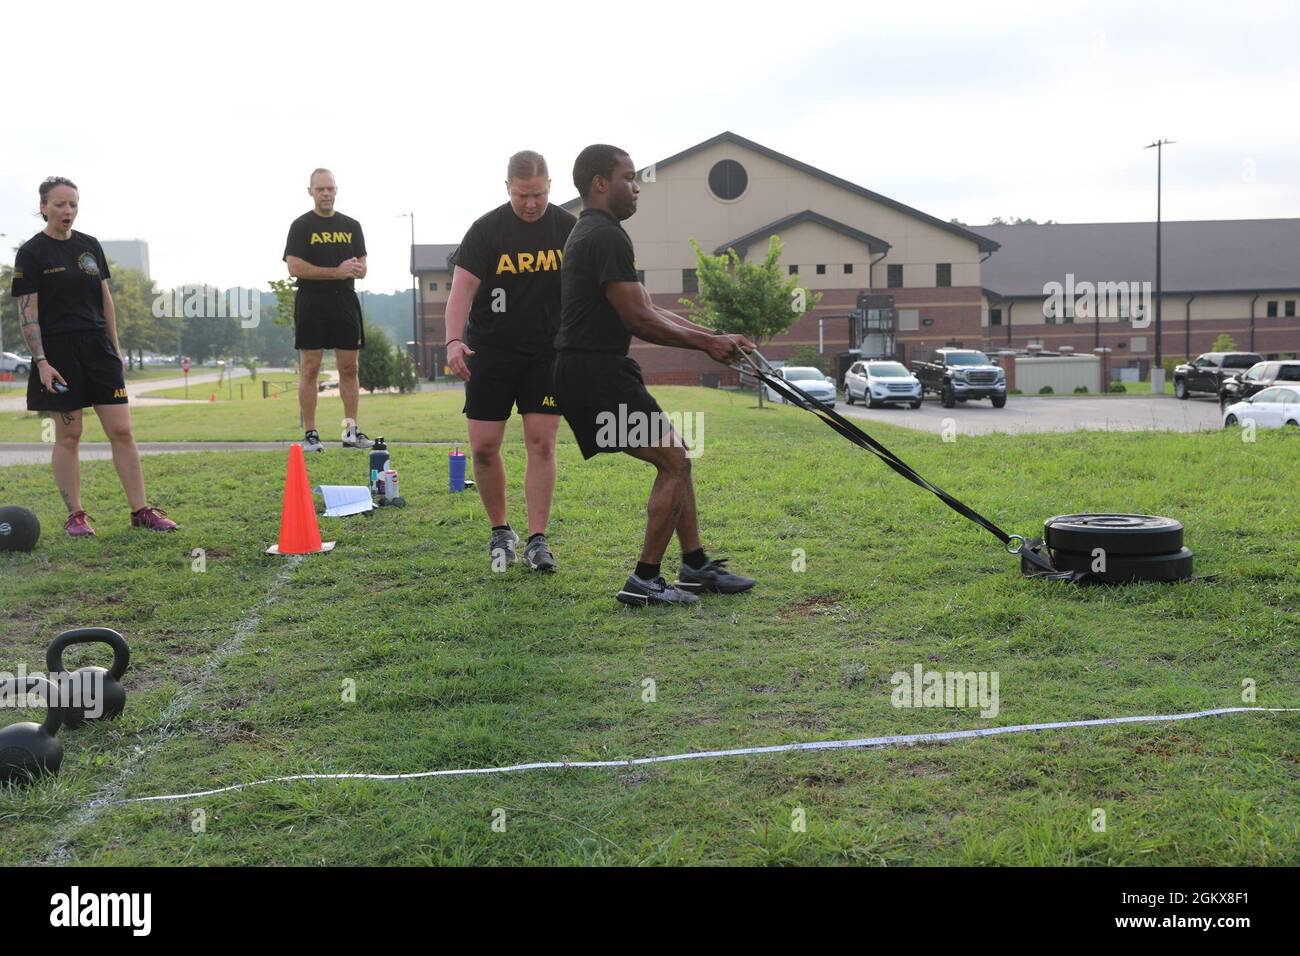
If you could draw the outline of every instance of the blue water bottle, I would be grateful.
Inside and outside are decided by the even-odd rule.
[[[464,490],[466,469],[466,456],[460,452],[458,443],[449,455],[449,490],[454,493]]]

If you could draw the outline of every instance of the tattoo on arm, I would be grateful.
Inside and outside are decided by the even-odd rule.
[[[42,355],[43,351],[39,325],[38,303],[36,293],[19,296],[18,303],[20,329],[30,349],[33,356]]]

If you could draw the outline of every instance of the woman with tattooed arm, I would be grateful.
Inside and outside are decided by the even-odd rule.
[[[95,535],[80,500],[79,446],[84,408],[93,407],[111,444],[113,462],[130,504],[132,526],[167,532],[179,527],[160,510],[147,504],[138,449],[133,438],[113,302],[108,283],[109,266],[97,239],[72,229],[80,205],[77,187],[68,179],[53,176],[40,185],[40,212],[47,226],[21,247],[16,254],[11,295],[18,303],[20,329],[33,355],[27,393],[27,409],[52,413],[56,437],[52,458],[54,477],[69,513],[65,529],[72,538]]]

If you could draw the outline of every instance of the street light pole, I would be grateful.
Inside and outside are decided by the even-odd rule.
[[[1159,368],[1161,372],[1160,380],[1163,385],[1162,342],[1162,250],[1161,246],[1162,232],[1162,151],[1163,145],[1171,144],[1175,141],[1160,139],[1143,148],[1157,148],[1157,207],[1156,252],[1155,307],[1155,355],[1153,369]]]
[[[415,359],[417,371],[422,374],[424,370],[424,353],[418,303],[419,297],[418,275],[416,271],[415,254],[415,246],[414,211],[403,214],[399,214],[398,218],[410,218],[410,266],[412,274],[412,295],[413,337],[416,353]]]

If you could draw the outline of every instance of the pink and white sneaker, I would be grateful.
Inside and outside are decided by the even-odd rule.
[[[177,523],[166,517],[165,512],[158,508],[147,506],[139,510],[131,513],[131,528],[143,527],[156,531],[172,531],[180,527]]]
[[[78,510],[69,515],[65,525],[65,530],[70,537],[77,538],[95,536],[96,532],[90,524],[87,513],[83,510]]]

